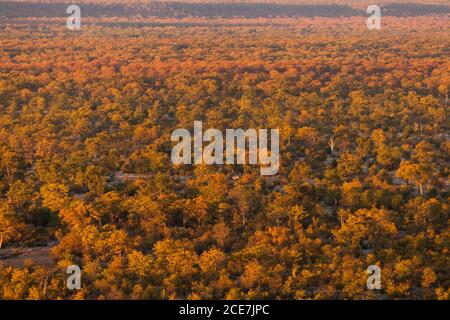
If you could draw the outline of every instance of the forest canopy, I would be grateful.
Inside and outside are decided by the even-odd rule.
[[[365,11],[349,1],[342,18],[319,16],[295,18],[295,10],[280,4],[224,4],[230,18],[218,17],[216,5],[181,3],[153,4],[143,8],[103,1],[87,6],[80,31],[66,29],[65,5],[41,2],[20,4],[2,1],[0,5],[0,202],[0,299],[450,299],[449,165],[448,91],[450,86],[450,45],[448,13],[440,1],[429,1],[439,12],[422,13],[423,5],[409,5],[412,17],[382,16],[382,30],[367,30]],[[262,177],[256,165],[175,165],[170,161],[171,133],[178,128],[192,129],[195,120],[210,128],[278,128],[280,132],[280,169],[276,176]],[[66,268],[72,264],[80,267],[83,273],[81,290],[68,290]],[[371,264],[382,268],[381,290],[366,289],[367,269]],[[268,17],[273,8],[283,8],[282,17]],[[155,17],[146,16],[146,10],[165,13]],[[383,1],[384,8],[400,8]],[[130,19],[129,12],[143,15]]]

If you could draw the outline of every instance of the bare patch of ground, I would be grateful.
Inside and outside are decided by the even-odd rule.
[[[50,252],[54,244],[54,243],[41,247],[12,248],[0,249],[0,264],[4,267],[10,267],[23,268],[29,260],[33,261],[35,265],[36,264],[46,268],[50,268],[53,264],[53,260],[51,257]]]

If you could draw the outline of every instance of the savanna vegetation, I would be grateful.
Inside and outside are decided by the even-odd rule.
[[[450,85],[450,44],[448,16],[383,17],[381,30],[367,30],[365,16],[350,17],[276,18],[261,16],[247,19],[143,17],[138,24],[109,17],[85,20],[80,31],[66,30],[65,21],[45,18],[16,21],[5,19],[0,25],[0,249],[0,299],[434,299],[450,299],[449,169],[448,92]],[[172,130],[179,128],[191,128],[197,119],[209,128],[280,128],[280,169],[277,176],[263,177],[255,165],[217,166],[174,166],[170,160]],[[20,248],[49,247],[46,262],[31,260],[13,263],[4,252]],[[82,290],[66,289],[66,267],[75,264],[82,268]],[[382,290],[366,289],[367,266],[380,265],[382,273]]]

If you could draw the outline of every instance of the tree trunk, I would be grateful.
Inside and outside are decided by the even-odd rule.
[[[419,184],[419,191],[421,196],[423,196],[423,186],[421,182]]]
[[[334,138],[330,138],[329,143],[329,147],[330,145],[331,152],[334,152],[335,143],[333,139]]]
[[[42,293],[42,299],[45,300],[46,300],[47,289],[48,277],[49,276],[47,276],[44,281]]]

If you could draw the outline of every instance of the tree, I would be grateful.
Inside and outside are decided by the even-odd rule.
[[[421,141],[421,142],[417,144],[414,150],[413,154],[413,158],[417,160],[420,163],[429,165],[433,163],[437,156],[436,150],[432,144],[426,141]]]
[[[43,199],[43,205],[47,207],[53,211],[58,212],[68,204],[68,187],[63,184],[50,183],[43,186],[40,191],[41,196]]]
[[[432,167],[428,164],[418,164],[412,163],[408,161],[402,161],[399,168],[396,173],[398,177],[399,177],[417,185],[419,188],[420,195],[422,196],[424,192],[424,185],[431,179],[432,175]]]
[[[14,222],[11,218],[10,214],[8,214],[3,208],[1,209],[0,210],[0,250],[3,246],[4,242],[5,242],[11,239],[14,235],[16,231],[16,228]]]
[[[258,202],[255,194],[250,184],[236,184],[233,188],[229,193],[230,198],[233,200],[233,206],[235,214],[240,217],[242,227],[245,227],[250,215],[254,210],[258,208]]]
[[[20,180],[16,180],[11,184],[7,193],[8,202],[10,205],[21,213],[29,207],[35,199],[36,194],[32,187],[29,183],[23,182]]]
[[[16,238],[20,238],[20,232],[24,227],[22,222],[14,211],[10,207],[6,202],[0,200],[0,250],[5,243],[11,240]]]

